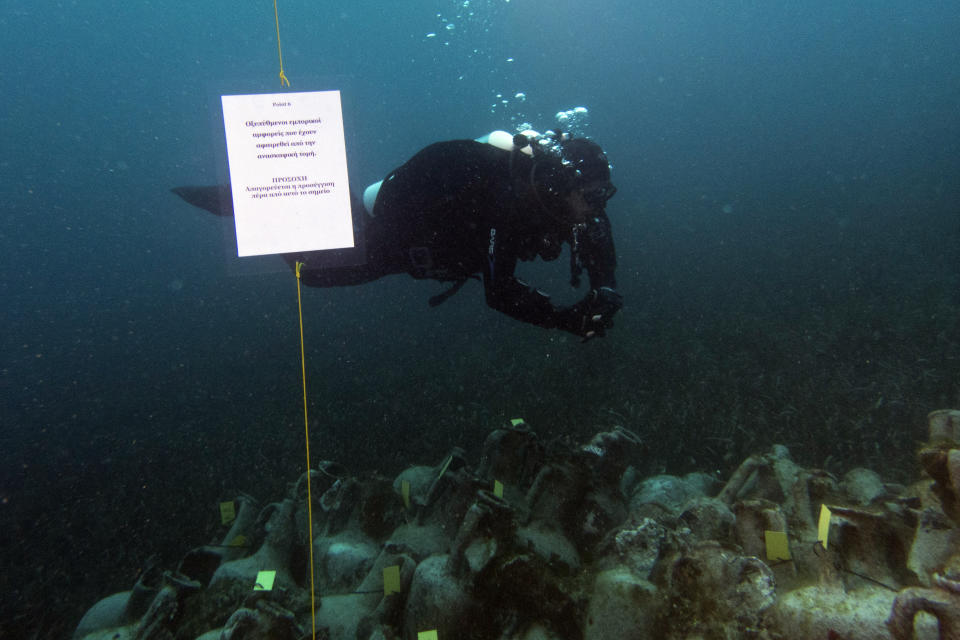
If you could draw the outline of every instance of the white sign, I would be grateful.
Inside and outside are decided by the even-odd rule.
[[[354,247],[354,242],[342,115],[339,91],[221,96],[239,256],[248,256]]]

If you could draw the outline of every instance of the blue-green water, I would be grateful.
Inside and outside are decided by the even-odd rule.
[[[616,238],[625,308],[607,337],[587,344],[507,319],[486,308],[476,282],[435,310],[425,304],[442,286],[397,276],[352,289],[306,290],[304,306],[313,453],[353,469],[394,473],[410,462],[435,462],[453,444],[475,452],[487,431],[521,414],[541,434],[579,438],[620,423],[650,442],[638,464],[644,471],[725,470],[773,441],[786,443],[800,462],[837,472],[866,464],[896,480],[915,476],[912,453],[929,410],[960,405],[960,119],[960,13],[954,3],[848,2],[545,2],[522,0],[306,3],[283,0],[279,5],[285,70],[295,90],[343,89],[352,187],[363,189],[430,142],[530,124],[546,130],[558,110],[589,107],[588,133],[607,148],[619,190],[608,209]],[[229,241],[230,223],[190,207],[168,191],[178,184],[215,184],[220,171],[211,97],[221,87],[279,91],[275,24],[272,3],[34,2],[7,0],[0,16],[0,190],[0,552],[3,637],[68,634],[84,609],[104,595],[129,588],[146,557],[157,552],[169,566],[189,547],[209,541],[218,502],[243,490],[269,498],[304,465],[295,278],[282,269],[241,276]],[[524,266],[524,275],[563,301],[573,301],[564,261]]]

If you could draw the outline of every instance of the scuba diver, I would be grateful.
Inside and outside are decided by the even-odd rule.
[[[449,289],[429,300],[434,307],[458,291],[469,278],[482,279],[487,305],[523,322],[568,331],[586,340],[604,335],[622,305],[622,297],[615,289],[616,260],[610,224],[604,207],[617,190],[610,180],[610,165],[601,147],[586,138],[567,138],[560,134],[541,135],[529,130],[514,136],[499,130],[476,140],[457,140],[432,143],[364,192],[362,204],[351,195],[354,219],[362,221],[366,264],[338,267],[321,266],[320,251],[282,255],[292,268],[301,261],[300,280],[307,286],[324,287],[362,284],[390,274],[407,273],[418,279],[431,279],[453,283]],[[590,290],[580,302],[566,307],[555,306],[547,295],[514,276],[517,261],[541,258],[548,262],[559,257],[564,243],[570,245],[571,286],[578,287],[583,269],[588,274]],[[222,215],[218,198],[229,197],[229,187],[179,187],[172,190],[192,204]]]

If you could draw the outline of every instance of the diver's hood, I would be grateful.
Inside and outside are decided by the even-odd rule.
[[[568,172],[572,172],[572,178],[582,184],[610,181],[610,167],[609,162],[602,148],[597,144],[585,138],[575,138],[560,142],[561,160]]]
[[[549,191],[559,194],[587,184],[610,181],[610,165],[606,155],[599,145],[585,138],[566,138],[559,133],[550,132],[541,134],[531,129],[527,129],[519,134],[513,135],[501,130],[494,131],[475,140],[515,153],[521,153],[534,159],[533,178],[546,183]]]
[[[551,206],[574,190],[597,184],[610,184],[610,166],[606,155],[599,145],[585,138],[575,138],[560,141],[545,149],[539,148],[534,157],[534,165],[530,177],[539,198]]]

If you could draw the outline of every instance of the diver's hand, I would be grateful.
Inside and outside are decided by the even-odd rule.
[[[590,291],[584,299],[577,303],[558,312],[558,327],[581,337],[584,341],[605,335],[606,330],[613,326],[613,316],[622,308],[623,302],[622,296],[612,288],[602,287]]]

